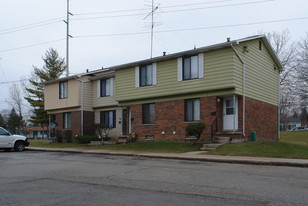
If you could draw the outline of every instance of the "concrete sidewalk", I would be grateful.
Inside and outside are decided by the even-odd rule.
[[[60,152],[78,153],[91,154],[112,155],[129,156],[149,158],[175,159],[184,160],[202,161],[213,162],[230,163],[243,164],[266,165],[282,166],[303,167],[308,167],[308,160],[304,159],[295,159],[277,158],[257,157],[235,156],[211,155],[201,154],[205,151],[201,151],[182,153],[161,153],[139,152],[124,151],[108,150],[95,149],[73,148],[54,148],[32,147],[28,147],[25,149],[32,151]]]

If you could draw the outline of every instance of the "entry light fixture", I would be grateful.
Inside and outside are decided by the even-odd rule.
[[[243,48],[244,50],[244,52],[248,53],[249,51],[248,46],[245,44]]]

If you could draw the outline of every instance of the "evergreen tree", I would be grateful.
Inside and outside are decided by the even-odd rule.
[[[34,66],[33,65],[34,71],[33,77],[29,81],[32,87],[27,87],[26,90],[28,92],[28,96],[24,98],[29,102],[33,109],[33,116],[31,116],[29,121],[35,124],[40,124],[42,125],[47,123],[48,125],[49,119],[47,113],[44,109],[44,85],[41,83],[59,78],[62,75],[66,68],[64,58],[59,57],[58,53],[55,49],[51,48],[45,52],[45,56],[42,58],[45,64],[42,69]]]
[[[16,109],[12,109],[7,122],[7,129],[12,133],[17,133],[20,128],[21,128],[23,123],[22,118],[22,117],[17,114],[15,110]]]
[[[0,127],[7,128],[7,126],[6,122],[3,117],[1,113],[0,116]]]

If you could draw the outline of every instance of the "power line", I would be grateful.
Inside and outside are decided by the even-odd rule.
[[[258,1],[250,2],[233,4],[221,5],[205,7],[192,8],[173,10],[169,10],[163,11],[163,13],[167,13],[182,12],[196,10],[210,9],[219,8],[230,7],[237,6],[254,4],[270,2],[276,0],[262,0]],[[71,19],[75,21],[82,20],[102,19],[109,18],[129,17],[131,16],[144,16],[148,14],[149,13],[136,13],[132,14],[127,14],[111,15],[94,17],[78,18]],[[185,4],[187,5],[182,5],[165,7],[161,7],[161,8],[182,7],[190,4]],[[92,14],[90,13],[86,14],[88,15]],[[99,13],[98,11],[96,14]],[[78,15],[77,13],[76,17]],[[128,11],[130,10],[125,10]],[[115,12],[117,11],[112,11]],[[103,11],[102,13],[104,13]]]
[[[24,79],[22,80],[16,80],[10,81],[0,82],[0,85],[5,84],[10,84],[18,82],[21,82],[26,81],[31,79]]]
[[[5,32],[13,30],[20,29],[26,27],[35,26],[33,25],[43,24],[48,22],[52,23],[50,22],[55,22],[57,20],[61,20],[66,17],[56,17],[58,18],[54,18],[38,22],[36,22],[29,24],[18,26],[13,27],[5,29],[1,29],[0,32]]]
[[[73,14],[76,16],[82,16],[93,15],[102,14],[119,13],[129,12],[142,11],[146,11],[149,9],[130,9],[126,10],[119,10],[107,11],[95,12],[85,13],[81,13]],[[218,3],[230,1],[234,1],[232,0],[216,0],[218,1],[205,2],[189,4],[176,5],[170,6],[165,6],[161,8],[166,8],[183,7],[187,6],[202,5],[207,4]]]
[[[221,28],[236,27],[243,26],[247,26],[261,24],[277,23],[282,22],[292,21],[303,20],[308,19],[308,17],[300,17],[296,18],[293,18],[276,20],[266,21],[257,22],[253,22],[238,24],[233,24],[217,26],[202,27],[194,28],[185,28],[181,29],[165,30],[153,32],[155,33],[159,33],[176,32],[186,31],[199,30],[216,29]],[[92,35],[78,36],[74,36],[74,38],[92,38],[99,37],[118,36],[122,36],[137,35],[148,34],[151,32],[135,32],[131,33],[120,33],[102,34]]]
[[[0,35],[6,34],[13,33],[20,31],[27,30],[39,27],[42,27],[48,25],[58,23],[63,21],[55,21],[53,22],[47,23],[38,25],[25,28],[18,29],[10,31],[2,32],[0,32]]]
[[[51,43],[65,40],[67,39],[63,38],[62,39],[52,40],[53,41],[44,42],[36,44],[24,46],[20,47],[14,48],[3,50],[0,51],[0,53],[3,52],[11,51],[16,50],[22,49],[26,48],[33,47],[37,46]]]

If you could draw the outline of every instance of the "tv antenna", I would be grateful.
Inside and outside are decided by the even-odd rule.
[[[153,55],[153,39],[154,23],[154,14],[156,10],[157,10],[160,5],[159,3],[155,8],[154,5],[154,0],[152,0],[152,9],[150,13],[148,14],[147,15],[143,20],[147,19],[150,15],[151,17],[151,59]]]

